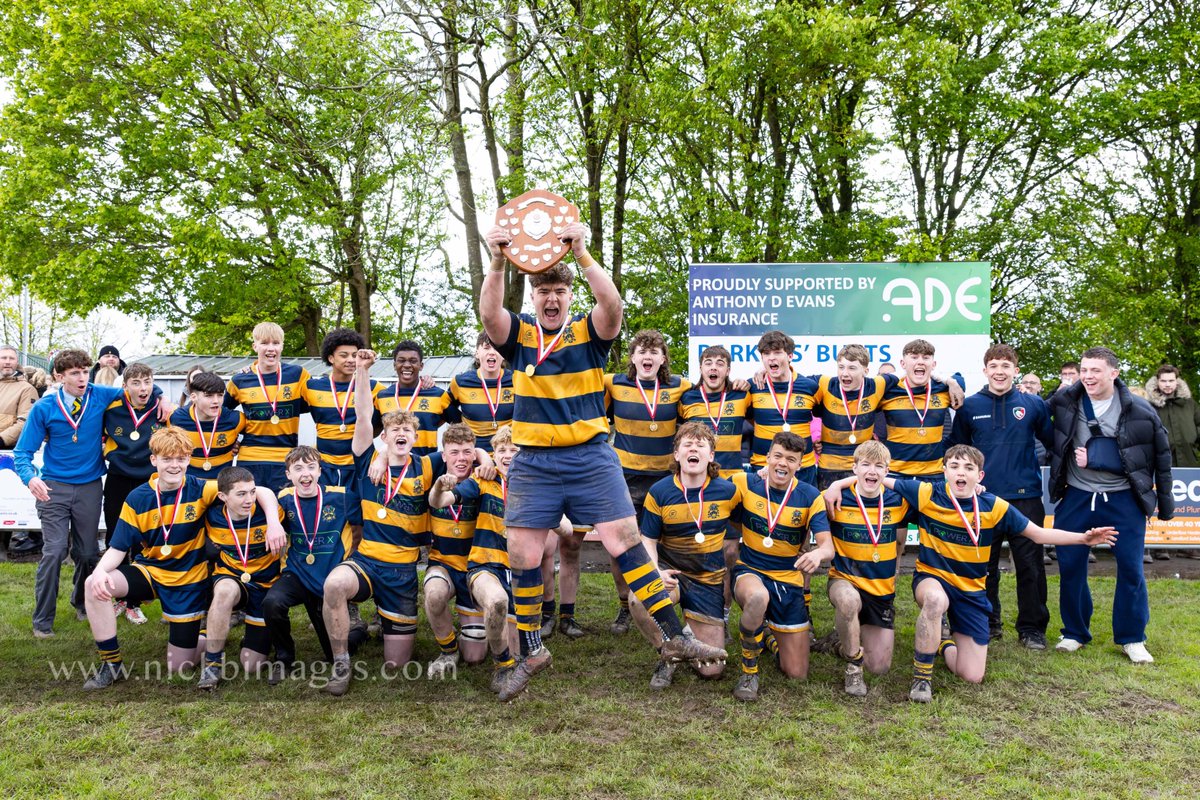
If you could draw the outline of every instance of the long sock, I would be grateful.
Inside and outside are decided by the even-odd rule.
[[[506,647],[501,653],[497,654],[493,653],[493,661],[497,669],[498,668],[505,668],[513,666],[516,663],[511,654],[510,650]]]
[[[116,635],[115,636],[105,640],[94,640],[101,660],[105,663],[118,668],[122,663],[122,656]]]
[[[948,648],[957,646],[955,640],[951,637],[946,639],[942,640],[937,649],[937,655],[941,656],[945,659],[945,653]]]
[[[561,619],[569,618],[573,618],[574,616],[575,603],[562,603],[559,608],[559,615]]]
[[[540,566],[529,569],[513,571],[512,581],[515,610],[520,641],[521,656],[527,656],[539,650],[542,646],[540,634],[541,621],[540,616],[543,591],[543,579]]]
[[[914,651],[914,667],[913,678],[923,680],[932,681],[933,666],[936,656],[936,652],[923,653],[919,651]]]
[[[662,632],[664,640],[672,638],[682,633],[682,627],[668,593],[665,589],[660,574],[651,561],[643,544],[640,542],[615,559],[630,589],[654,619]]]
[[[764,648],[773,655],[778,655],[779,649],[778,642],[772,630],[768,629],[764,633],[763,640]]]
[[[441,650],[442,654],[452,655],[458,652],[459,648],[457,632],[453,630],[445,637],[435,637]]]
[[[556,608],[556,603],[554,599],[550,599],[548,600],[543,600],[541,607],[541,617],[544,622],[554,617]]]
[[[758,672],[758,659],[763,647],[764,627],[760,626],[757,630],[752,631],[739,626],[741,636],[742,658],[742,669],[744,673],[753,674]]]
[[[629,608],[629,601],[627,596],[625,597],[618,597],[619,606],[621,611],[628,612]]]
[[[210,652],[206,651],[204,657],[206,666],[211,665],[218,666],[222,664],[224,660],[224,651]]]

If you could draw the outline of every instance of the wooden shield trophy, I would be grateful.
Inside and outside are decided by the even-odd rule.
[[[496,225],[509,233],[511,240],[503,249],[506,258],[518,269],[527,273],[540,273],[556,265],[570,252],[570,246],[558,239],[564,227],[580,220],[579,209],[563,197],[541,189],[533,189],[511,200],[496,212]]]

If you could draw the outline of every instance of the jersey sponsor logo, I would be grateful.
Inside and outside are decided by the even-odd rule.
[[[1012,409],[1012,413],[1016,420],[1022,420],[1026,413],[1026,408],[1019,406]]]

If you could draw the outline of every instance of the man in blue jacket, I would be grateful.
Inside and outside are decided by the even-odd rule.
[[[89,382],[90,356],[82,350],[66,349],[55,355],[51,369],[60,387],[46,394],[34,405],[14,451],[16,472],[35,498],[43,536],[43,548],[35,579],[35,604],[32,621],[34,638],[52,638],[61,566],[67,555],[70,536],[76,537],[71,548],[75,558],[75,590],[71,598],[78,611],[83,611],[82,585],[99,558],[97,537],[101,507],[101,480],[106,471],[102,448],[102,434],[106,408],[124,394],[125,388],[96,385]],[[44,442],[43,465],[40,476],[32,461]],[[159,420],[166,420],[165,409],[160,409]]]
[[[1014,384],[1018,369],[1018,355],[1010,345],[995,344],[984,354],[984,371],[988,384],[983,390],[967,398],[954,419],[950,443],[974,446],[985,455],[987,491],[1006,500],[1036,525],[1044,525],[1045,511],[1042,499],[1042,480],[1035,447],[1037,440],[1049,449],[1053,442],[1053,431],[1048,406],[1039,396],[1020,392]],[[1016,628],[1021,644],[1032,650],[1045,650],[1047,646],[1045,633],[1049,620],[1043,546],[1024,536],[1007,537],[1016,569],[1018,611]],[[1001,537],[993,541],[986,583],[986,594],[992,608],[989,620],[991,640],[999,639],[1003,633],[999,594]]]

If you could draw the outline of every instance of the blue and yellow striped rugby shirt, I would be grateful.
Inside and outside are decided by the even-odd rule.
[[[357,496],[342,486],[321,485],[321,509],[319,522],[314,520],[317,510],[317,498],[298,498],[293,487],[287,487],[280,491],[278,499],[283,518],[283,525],[288,534],[288,545],[283,555],[282,571],[295,573],[307,590],[322,597],[325,579],[334,568],[348,557],[352,549],[352,531],[348,518],[358,510],[359,501]],[[307,563],[310,538],[312,542],[313,565]],[[302,526],[297,514],[304,514]]]
[[[499,428],[512,423],[514,404],[513,373],[512,369],[504,369],[499,379],[490,379],[485,382],[479,370],[472,370],[456,375],[450,383],[449,393],[461,415],[462,421],[468,425],[476,437],[476,447],[492,453],[491,438]],[[493,417],[492,403],[496,406]]]
[[[242,442],[238,454],[238,465],[259,463],[282,464],[288,452],[298,445],[299,417],[309,409],[303,398],[304,388],[311,378],[307,370],[295,364],[281,363],[279,372],[264,375],[260,376],[253,370],[233,375],[227,386],[225,404],[227,408],[236,409],[240,404],[246,420]],[[278,423],[270,422],[273,416],[278,418]]]
[[[465,506],[472,503],[478,510],[473,539],[469,553],[467,569],[471,570],[482,567],[492,567],[507,570],[510,565],[507,549],[507,530],[504,523],[505,505],[504,485],[501,481],[472,478],[458,485],[454,490],[456,498]]]
[[[764,467],[773,436],[783,430],[784,418],[779,411],[786,404],[786,421],[790,426],[790,432],[806,440],[806,451],[802,456],[801,469],[817,464],[811,441],[811,426],[814,404],[814,396],[818,390],[817,381],[810,377],[797,375],[793,372],[791,384],[792,393],[789,401],[787,396],[789,385],[786,381],[772,382],[769,389],[766,385],[761,389],[751,386],[751,406],[754,425],[751,466]]]
[[[740,493],[733,482],[720,478],[708,478],[703,487],[684,490],[677,476],[673,475],[656,482],[647,493],[641,527],[641,535],[658,542],[659,561],[669,568],[678,569],[700,583],[719,584],[723,582],[725,573],[723,546],[727,533],[731,538],[730,525],[740,521]],[[704,532],[703,542],[697,542],[695,538],[698,531]]]
[[[389,466],[387,480],[378,485],[371,482],[368,472],[375,449],[370,448],[355,459],[358,493],[361,500],[363,532],[358,554],[383,564],[414,564],[418,561],[420,547],[430,544],[427,495],[433,483],[444,471],[444,462],[440,453],[424,456],[411,455],[402,472],[400,466]],[[390,500],[386,498],[398,479],[399,484]],[[384,519],[377,517],[380,510],[384,510]]]
[[[406,388],[393,384],[375,390],[375,405],[380,417],[395,411],[409,411],[416,415],[420,426],[416,435],[417,440],[412,451],[414,456],[427,456],[437,453],[437,430],[445,423],[457,423],[461,418],[458,409],[453,407],[452,396],[441,387],[434,386],[427,389]]]
[[[186,476],[180,491],[163,491],[157,501],[155,490],[158,480],[156,474],[146,483],[134,489],[126,500],[111,540],[111,547],[134,554],[134,563],[142,567],[157,584],[170,587],[182,587],[208,581],[208,565],[205,555],[205,514],[211,505],[218,502],[216,482]],[[162,555],[161,547],[168,543],[172,549],[168,556]],[[171,528],[168,539],[162,525],[164,521]],[[161,514],[157,506],[162,503]],[[178,507],[175,501],[178,492]]]
[[[226,504],[218,502],[209,508],[205,516],[206,534],[211,542],[220,549],[213,575],[228,575],[239,579],[243,571],[249,571],[252,583],[269,588],[278,578],[281,568],[280,556],[269,551],[266,544],[267,515],[256,503],[249,519],[231,522],[226,518]],[[244,568],[239,554],[239,549],[249,557]],[[280,509],[279,520],[284,518]]]
[[[204,480],[215,480],[221,469],[232,464],[233,450],[245,426],[245,418],[241,411],[222,407],[217,419],[198,424],[194,406],[175,409],[170,418],[170,424],[183,430],[191,441],[193,449],[188,468],[188,474]],[[204,450],[205,442],[209,447],[207,459]],[[206,459],[211,467],[205,471],[204,466]]]
[[[907,525],[911,513],[909,505],[897,491],[885,489],[878,498],[860,498],[878,542],[873,542],[856,500],[854,489],[850,487],[843,490],[841,508],[837,511],[829,514],[829,522],[835,553],[828,575],[830,579],[844,579],[867,594],[890,599],[895,593],[896,560],[898,555],[897,542],[907,535]],[[879,505],[882,500],[882,527],[878,524],[881,514]]]
[[[881,409],[886,423],[885,442],[891,454],[890,472],[905,476],[924,476],[942,474],[946,432],[951,421],[949,387],[940,381],[930,381],[925,386],[912,389],[913,397],[909,397],[905,379],[884,393]]]
[[[304,397],[316,429],[316,447],[323,463],[338,467],[352,467],[354,462],[351,446],[357,420],[354,404],[353,392],[349,392],[350,382],[333,382],[332,375],[309,379],[304,388]],[[382,386],[372,379],[369,387],[373,397],[377,398]],[[342,431],[343,418],[338,409],[339,402],[345,411],[344,422],[346,429]],[[372,425],[378,423],[379,415],[377,411],[373,416]]]
[[[739,491],[741,510],[741,540],[738,563],[776,581],[797,586],[803,586],[804,576],[794,565],[808,541],[811,534],[828,531],[829,525],[823,498],[813,486],[795,479],[791,493],[781,512],[780,507],[787,491],[770,488],[768,482],[756,474],[743,473],[732,478]],[[770,531],[768,520],[771,513],[778,514],[774,530]],[[770,533],[771,547],[765,544]]]
[[[853,453],[857,445],[873,439],[875,418],[886,390],[899,382],[894,375],[873,376],[865,376],[860,389],[846,392],[844,403],[838,377],[822,377],[814,399],[814,413],[822,422],[821,438],[822,448],[819,463],[820,470],[849,471],[853,469]],[[853,434],[855,442],[849,441]]]
[[[715,456],[722,478],[728,478],[743,471],[742,452],[742,435],[744,422],[751,413],[751,400],[749,392],[729,389],[725,392],[709,393],[699,384],[684,392],[680,400],[680,421],[700,420],[708,422],[717,437],[717,446]]]
[[[673,374],[667,384],[659,384],[655,394],[656,381],[637,381],[646,395],[645,401],[634,380],[629,379],[626,374],[606,374],[604,378],[605,395],[615,430],[614,446],[625,474],[651,476],[669,474],[673,457],[673,439],[677,428],[679,402],[684,392],[691,388],[691,382]],[[653,420],[647,407],[647,399],[655,411]]]

